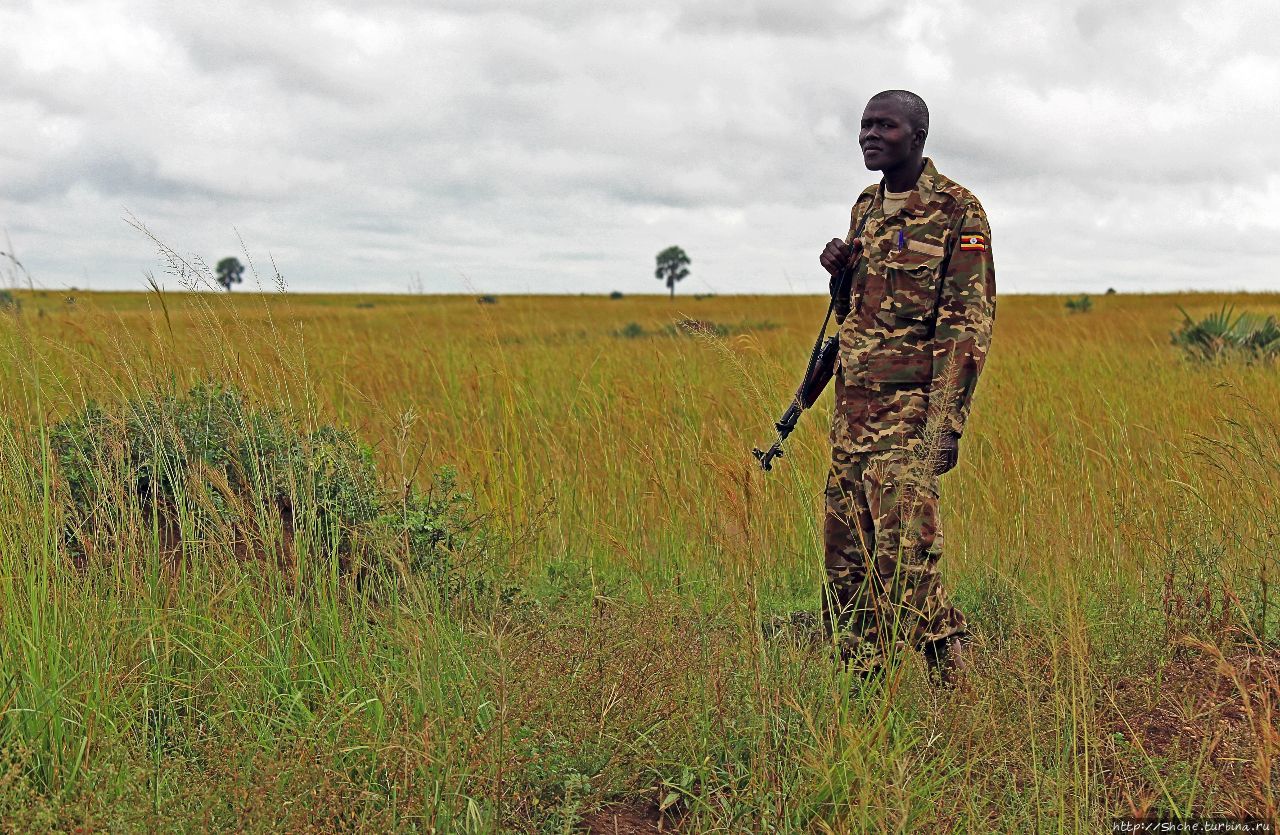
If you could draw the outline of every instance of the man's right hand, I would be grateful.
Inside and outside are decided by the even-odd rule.
[[[839,238],[833,238],[825,247],[820,257],[820,263],[827,272],[834,277],[861,251],[861,241],[856,239],[851,247]]]

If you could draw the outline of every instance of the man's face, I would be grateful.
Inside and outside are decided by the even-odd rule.
[[[864,110],[859,136],[859,143],[862,150],[866,169],[880,171],[894,168],[912,158],[923,141],[922,131],[915,131],[899,105],[891,100],[869,102]]]

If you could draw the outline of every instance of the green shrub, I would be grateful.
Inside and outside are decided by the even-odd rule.
[[[1077,298],[1071,298],[1067,299],[1065,306],[1070,313],[1086,313],[1090,311],[1092,307],[1092,300],[1086,293]]]
[[[613,331],[613,335],[620,338],[633,339],[641,338],[647,335],[645,329],[638,323],[634,322],[630,322],[621,329]]]
[[[756,331],[764,331],[776,329],[778,324],[769,320],[746,320],[733,324],[728,325],[707,320],[684,318],[664,328],[664,333],[669,336],[701,335],[721,338]]]
[[[490,295],[482,295],[477,298],[478,303],[483,304],[497,304],[498,300],[496,296]]]
[[[16,310],[20,307],[20,303],[16,296],[9,290],[0,290],[0,310]]]
[[[1271,360],[1280,355],[1280,329],[1274,316],[1265,317],[1245,312],[1234,317],[1234,308],[1224,305],[1223,309],[1196,322],[1186,311],[1179,307],[1184,319],[1180,329],[1172,333],[1172,343],[1181,348],[1189,358],[1199,361],[1212,361],[1235,358],[1246,361]]]
[[[52,429],[51,444],[65,498],[66,544],[74,554],[107,553],[132,540],[151,538],[164,552],[177,552],[190,543],[227,544],[239,556],[274,554],[291,558],[296,536],[305,535],[322,550],[349,554],[356,530],[374,520],[381,508],[377,475],[369,452],[348,432],[327,426],[306,434],[279,412],[254,410],[236,390],[205,382],[182,395],[135,398],[111,412],[95,403]]]
[[[508,603],[519,590],[513,585],[496,586],[491,580],[470,570],[472,561],[480,559],[496,546],[496,537],[483,518],[474,515],[471,496],[458,488],[456,470],[444,466],[436,474],[432,484],[426,492],[410,491],[399,507],[380,516],[379,524],[402,542],[401,553],[405,561],[404,573],[425,579],[449,600],[467,596],[476,598],[498,597]]]
[[[94,403],[53,428],[50,438],[67,551],[80,566],[121,554],[157,552],[175,558],[199,549],[238,559],[269,558],[286,568],[305,557],[327,565],[332,559],[343,572],[397,567],[403,575],[424,575],[452,598],[473,587],[473,578],[463,576],[455,558],[491,546],[493,539],[478,519],[470,518],[471,498],[459,491],[453,470],[440,470],[426,493],[413,488],[394,496],[385,489],[369,448],[347,429],[324,425],[307,431],[281,410],[255,408],[240,391],[214,383],[202,383],[181,395],[137,397],[110,410]]]
[[[625,297],[622,292],[614,290],[610,293],[609,298],[612,300],[619,300]]]

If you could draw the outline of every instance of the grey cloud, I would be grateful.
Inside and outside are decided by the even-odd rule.
[[[429,3],[225,4],[180,10],[159,2],[135,4],[127,16],[107,4],[82,6],[106,41],[65,42],[65,5],[0,10],[0,112],[9,122],[0,137],[0,221],[30,239],[22,247],[46,281],[81,284],[85,264],[96,265],[130,287],[151,253],[119,220],[123,203],[185,247],[217,257],[235,244],[234,225],[255,251],[274,253],[294,289],[404,289],[406,276],[419,271],[434,289],[652,291],[652,253],[675,240],[694,255],[696,280],[720,292],[818,290],[814,251],[844,224],[852,197],[872,179],[857,156],[856,129],[865,98],[882,88],[907,87],[925,95],[935,116],[928,150],[942,169],[976,191],[992,215],[1002,287],[1026,290],[1104,285],[1213,286],[1226,274],[1246,283],[1260,281],[1266,235],[1254,235],[1230,253],[1230,267],[1209,273],[1196,237],[1211,228],[1238,225],[1243,207],[1258,230],[1280,229],[1280,183],[1262,181],[1279,129],[1280,62],[1269,40],[1280,12],[1265,0],[1165,4],[975,0],[962,5],[704,0],[637,5],[589,0],[438,0]],[[495,242],[528,254],[519,272],[492,262]]]
[[[786,0],[742,0],[733,4],[715,0],[696,0],[679,6],[679,27],[695,33],[756,32],[771,36],[805,36],[825,40],[855,33],[862,35],[882,32],[893,23],[892,4],[887,2],[851,3],[827,0],[823,2],[797,3]]]
[[[197,29],[189,33],[183,43],[197,70],[212,75],[253,72],[261,73],[272,86],[295,95],[329,98],[348,105],[361,102],[363,91],[348,79],[324,66],[312,61],[300,60],[298,52],[268,38],[239,39],[223,38],[221,34]]]
[[[9,198],[21,203],[36,203],[63,198],[72,188],[82,187],[98,193],[126,200],[141,197],[164,199],[197,198],[224,199],[228,194],[188,182],[172,179],[159,173],[155,159],[140,149],[81,147],[75,153],[48,160],[44,165],[26,175],[11,178],[6,187]]]
[[[563,74],[553,61],[548,58],[542,51],[531,48],[515,48],[509,44],[498,44],[484,59],[484,75],[492,83],[499,86],[510,86],[520,88],[532,86],[545,88],[562,78]]]
[[[592,0],[525,0],[517,6],[506,0],[428,0],[424,4],[407,0],[403,2],[383,2],[376,5],[382,11],[411,11],[422,9],[464,17],[515,16],[557,25],[572,25],[585,19],[616,17],[620,13],[625,13],[636,10],[635,4]]]

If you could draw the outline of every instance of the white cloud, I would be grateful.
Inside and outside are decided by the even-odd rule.
[[[882,88],[905,87],[923,94],[934,112],[929,151],[942,170],[977,192],[991,214],[1000,286],[1019,291],[1242,287],[1280,289],[1270,245],[1280,225],[1280,179],[1267,173],[1280,125],[1280,56],[1269,35],[1280,22],[1280,9],[1270,0],[1135,2],[796,3],[779,0],[664,0],[642,5],[584,0],[438,0],[431,2],[204,4],[37,2],[0,9],[0,220],[37,279],[50,286],[139,287],[151,248],[121,221],[126,206],[174,245],[215,259],[235,251],[237,227],[258,259],[272,253],[295,290],[404,290],[412,273],[437,291],[662,291],[651,277],[654,252],[679,242],[695,259],[689,290],[774,292],[822,290],[816,251],[847,222],[848,204],[872,177],[860,166],[854,132],[865,98]]]

